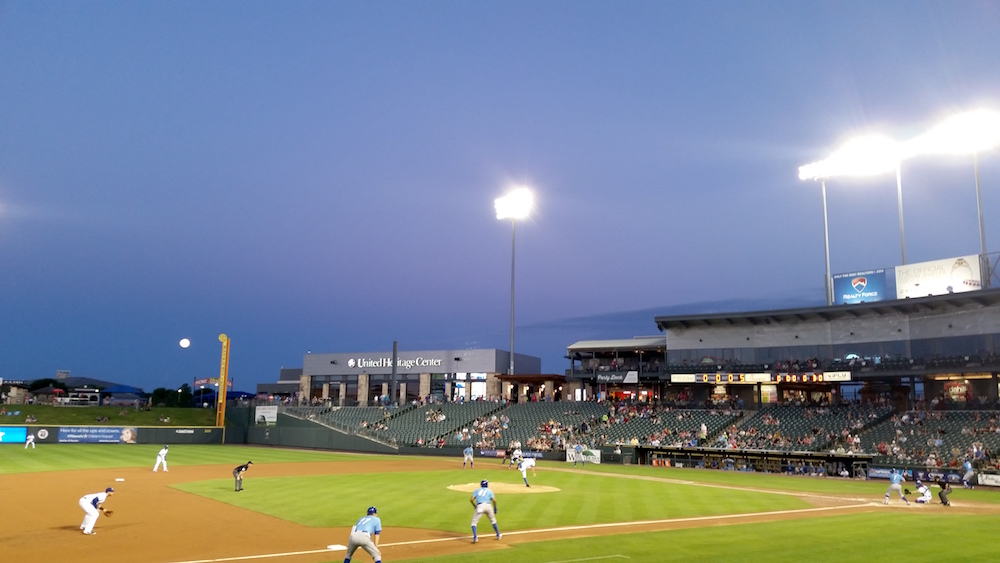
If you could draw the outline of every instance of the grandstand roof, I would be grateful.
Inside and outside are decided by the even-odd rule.
[[[1000,288],[954,294],[868,303],[749,312],[725,313],[715,313],[699,315],[656,316],[655,321],[658,329],[662,331],[669,329],[716,326],[754,325],[780,323],[800,323],[806,321],[828,321],[847,318],[876,317],[891,315],[918,315],[922,313],[939,313],[975,307],[990,307],[1000,305]]]
[[[641,350],[660,351],[666,346],[666,341],[664,336],[655,336],[651,337],[637,337],[630,339],[606,340],[592,340],[580,341],[569,346],[567,349],[569,353],[597,351],[609,351],[622,350],[637,351]]]

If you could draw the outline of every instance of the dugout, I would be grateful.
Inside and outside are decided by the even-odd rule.
[[[802,473],[801,468],[807,469],[807,474],[816,473],[808,470],[821,468],[824,475],[838,476],[843,468],[853,477],[861,474],[866,475],[874,456],[869,454],[858,454],[822,452],[749,450],[690,447],[651,447],[642,446],[634,448],[637,464],[664,467],[699,468],[791,474]]]

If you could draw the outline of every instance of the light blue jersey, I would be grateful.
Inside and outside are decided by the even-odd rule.
[[[905,477],[901,471],[897,471],[892,469],[889,477],[890,481],[890,484],[885,494],[884,504],[889,504],[890,493],[894,491],[897,492],[901,499],[909,506],[909,502],[904,494],[901,483],[905,481]]]
[[[495,496],[493,491],[488,488],[480,487],[473,494],[476,500],[477,505],[485,503],[491,503]]]
[[[359,519],[355,526],[355,530],[373,535],[380,534],[382,528],[380,518],[373,515],[368,515]]]
[[[467,446],[463,451],[464,455],[467,456],[472,456],[473,454],[473,449],[471,446]]]
[[[966,473],[973,471],[973,467],[971,462],[967,460],[963,463],[963,471]]]

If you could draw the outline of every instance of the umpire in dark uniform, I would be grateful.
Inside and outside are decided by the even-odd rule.
[[[939,479],[938,484],[941,490],[939,491],[938,496],[942,504],[946,506],[950,506],[950,501],[948,500],[948,496],[952,490],[950,483],[946,480],[942,478],[943,479]]]
[[[235,493],[243,490],[242,486],[244,473],[248,470],[250,465],[252,465],[252,461],[248,461],[247,463],[236,467],[233,471],[233,475],[235,480]]]

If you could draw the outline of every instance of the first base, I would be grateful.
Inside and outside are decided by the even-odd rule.
[[[327,546],[328,551],[329,550],[346,550],[346,546],[344,545],[336,544],[332,544]]]
[[[115,481],[118,482],[123,482],[126,480],[123,478],[116,478]]]

